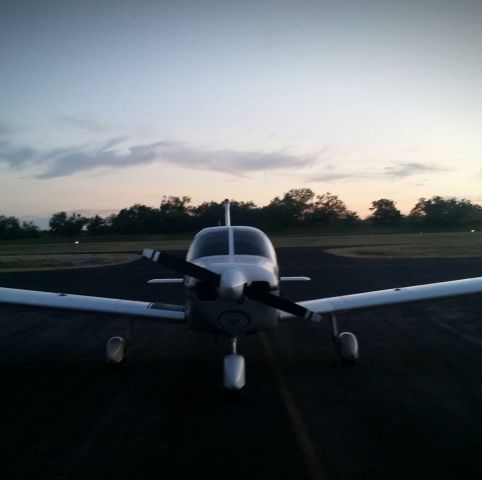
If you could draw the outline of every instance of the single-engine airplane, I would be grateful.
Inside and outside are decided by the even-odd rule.
[[[359,352],[357,338],[351,332],[339,332],[336,317],[337,312],[377,306],[433,299],[482,292],[482,277],[369,292],[349,295],[295,302],[280,296],[280,283],[290,281],[309,281],[307,277],[280,277],[275,251],[268,237],[261,231],[252,227],[231,225],[229,201],[225,200],[225,226],[205,228],[196,235],[191,244],[185,260],[160,251],[145,249],[142,255],[180,274],[183,278],[149,280],[153,284],[179,283],[184,285],[186,293],[186,304],[181,306],[116,299],[6,288],[0,288],[0,303],[6,303],[67,310],[90,312],[120,316],[141,317],[187,325],[188,329],[199,332],[206,332],[230,337],[232,352],[224,358],[224,386],[231,390],[239,390],[245,386],[245,358],[237,352],[237,339],[241,335],[274,329],[281,320],[293,317],[320,323],[325,316],[329,320],[337,353],[345,363],[353,363],[358,357]],[[126,346],[125,338],[117,336],[109,339],[106,345],[106,358],[109,363],[120,363],[124,357]]]

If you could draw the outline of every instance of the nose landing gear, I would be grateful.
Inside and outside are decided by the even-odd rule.
[[[232,350],[232,354],[225,356],[223,364],[224,368],[223,383],[228,390],[241,390],[245,385],[245,360],[243,356],[237,354],[237,337],[233,337],[231,340]]]

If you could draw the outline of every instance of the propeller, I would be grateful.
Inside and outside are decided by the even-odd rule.
[[[157,251],[149,249],[145,249],[143,252],[143,256],[156,263],[158,263],[180,274],[191,277],[214,284],[218,287],[220,285],[221,275],[187,261],[161,251]]]
[[[228,292],[227,296],[235,299],[244,296],[250,299],[293,315],[299,317],[315,322],[321,322],[321,315],[280,296],[271,294],[263,285],[254,284],[250,285],[245,284],[241,292],[237,286]],[[172,270],[177,273],[195,278],[199,280],[213,284],[217,287],[222,287],[223,276],[205,268],[161,251],[156,251],[146,248],[143,252],[143,256]]]
[[[256,288],[248,285],[245,288],[245,293],[248,298],[288,313],[301,318],[318,323],[321,321],[321,315],[313,311],[307,309],[290,300],[284,298]]]

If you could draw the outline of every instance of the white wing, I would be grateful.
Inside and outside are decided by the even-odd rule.
[[[280,279],[281,282],[299,282],[310,281],[311,279],[310,277],[302,276],[281,276]]]
[[[109,298],[77,295],[7,288],[0,288],[0,303],[4,303],[58,309],[117,315],[126,315],[140,317],[144,317],[178,323],[185,323],[185,316],[184,307],[179,306]]]
[[[480,293],[482,292],[482,277],[421,285],[399,288],[375,291],[357,294],[297,302],[301,306],[320,314],[332,313],[378,306],[434,299],[453,296]],[[291,314],[280,312],[280,319],[292,318]]]
[[[165,278],[161,279],[152,279],[147,282],[149,284],[175,284],[184,283],[184,279],[182,278]]]

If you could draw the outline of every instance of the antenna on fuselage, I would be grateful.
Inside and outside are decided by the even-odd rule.
[[[228,199],[227,199],[222,203],[224,203],[225,213],[225,226],[229,227],[231,226],[230,207],[230,203]]]

